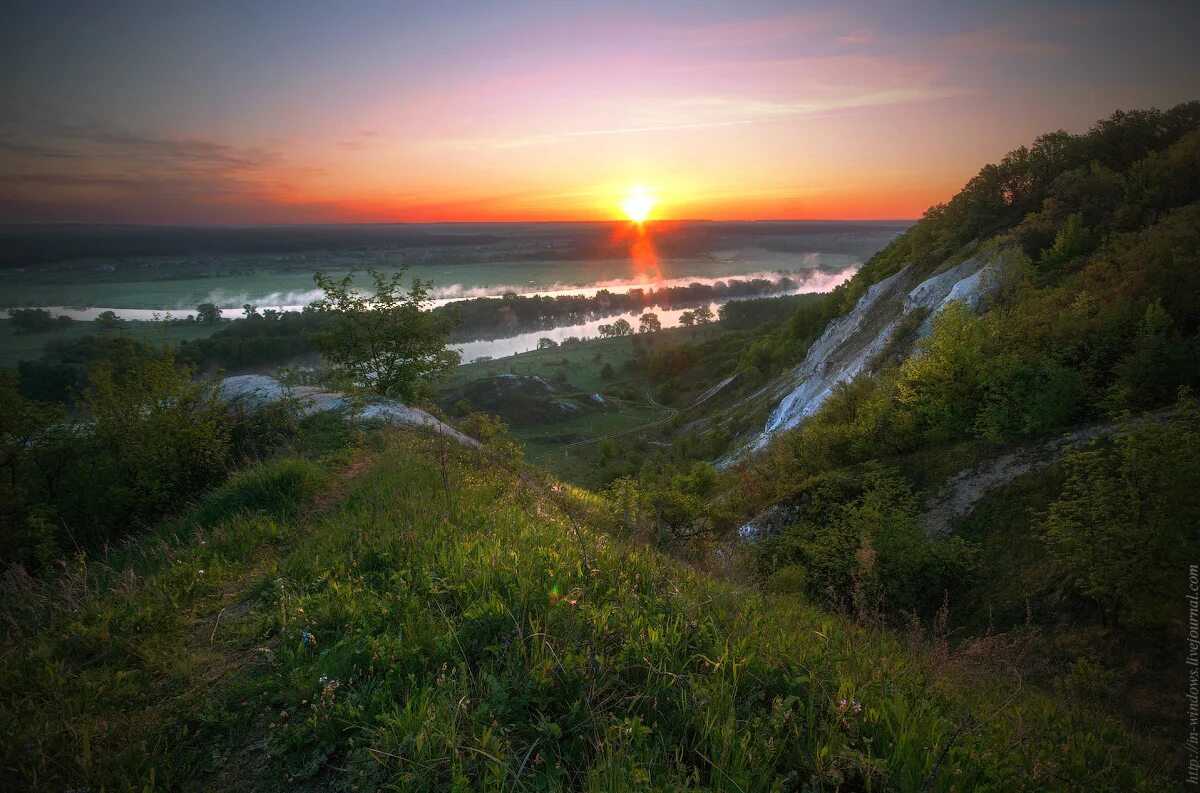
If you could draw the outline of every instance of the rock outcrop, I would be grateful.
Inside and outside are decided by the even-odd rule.
[[[393,400],[381,398],[354,399],[344,394],[308,386],[289,386],[272,377],[264,375],[243,375],[224,378],[218,386],[218,397],[225,403],[251,410],[286,400],[293,400],[302,416],[326,412],[337,412],[349,420],[368,422],[374,421],[396,426],[422,427],[444,435],[466,446],[478,448],[478,442],[424,411]]]
[[[871,286],[849,314],[831,321],[824,333],[809,349],[803,362],[771,388],[768,398],[779,401],[764,428],[748,445],[749,450],[761,449],[776,433],[793,428],[817,410],[837,386],[867,372],[892,340],[900,323],[914,311],[923,310],[929,312],[917,331],[919,336],[929,335],[933,317],[953,301],[960,301],[972,310],[978,310],[998,281],[999,264],[996,259],[970,258],[956,266],[922,280],[908,267]]]

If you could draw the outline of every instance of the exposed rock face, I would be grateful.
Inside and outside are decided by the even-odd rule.
[[[960,301],[976,311],[995,286],[998,267],[996,261],[971,258],[956,266],[919,282],[908,267],[871,286],[850,313],[831,322],[822,335],[809,349],[803,362],[776,386],[771,397],[780,399],[763,430],[749,445],[750,450],[763,448],[776,433],[793,428],[817,410],[839,383],[847,382],[866,372],[892,339],[900,322],[913,311],[925,308],[929,313],[917,332],[922,337],[932,330],[931,319],[953,301]]]
[[[412,426],[423,427],[451,438],[463,445],[478,448],[480,443],[424,411],[393,400],[374,398],[363,404],[343,394],[309,386],[287,386],[273,377],[262,375],[244,375],[225,378],[218,386],[218,395],[223,402],[251,410],[287,399],[295,399],[302,416],[325,412],[338,412],[348,419],[360,421],[380,421],[395,426]]]

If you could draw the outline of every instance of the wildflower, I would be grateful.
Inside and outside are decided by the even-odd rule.
[[[859,713],[862,711],[862,705],[853,699],[842,698],[838,702],[836,707],[839,713],[844,713],[848,712]]]
[[[198,575],[204,575],[205,573],[206,572],[202,569],[199,569],[197,572]]]
[[[319,684],[323,685],[328,682],[329,679],[327,675],[321,675],[318,680]]]
[[[313,634],[308,631],[304,631],[302,634],[302,639],[304,644],[309,645],[315,645],[317,642],[316,638]]]

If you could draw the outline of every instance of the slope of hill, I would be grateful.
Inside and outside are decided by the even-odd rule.
[[[701,790],[1162,790],[1171,784],[1168,769],[1121,727],[1071,697],[1041,695],[1003,672],[1023,649],[1020,637],[994,637],[951,652],[943,636],[893,635],[777,595],[757,595],[722,582],[624,537],[619,512],[598,498],[508,463],[494,453],[464,449],[413,430],[389,430],[315,461],[293,455],[257,466],[210,494],[184,516],[123,548],[66,563],[61,573],[34,580],[12,567],[3,581],[4,653],[0,705],[6,776],[21,787],[106,789]]]

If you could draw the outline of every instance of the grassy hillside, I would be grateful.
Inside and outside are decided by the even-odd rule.
[[[1020,637],[1001,637],[952,654],[941,637],[901,636],[867,628],[785,597],[744,592],[622,536],[618,512],[594,496],[423,436],[390,431],[317,456],[292,453],[236,476],[179,519],[107,555],[79,559],[36,581],[11,568],[3,584],[4,652],[0,690],[5,774],[21,787],[132,789],[849,790],[1167,789],[1169,776],[1150,752],[1067,691],[1048,699],[1004,675],[1006,656],[1019,652]]]

